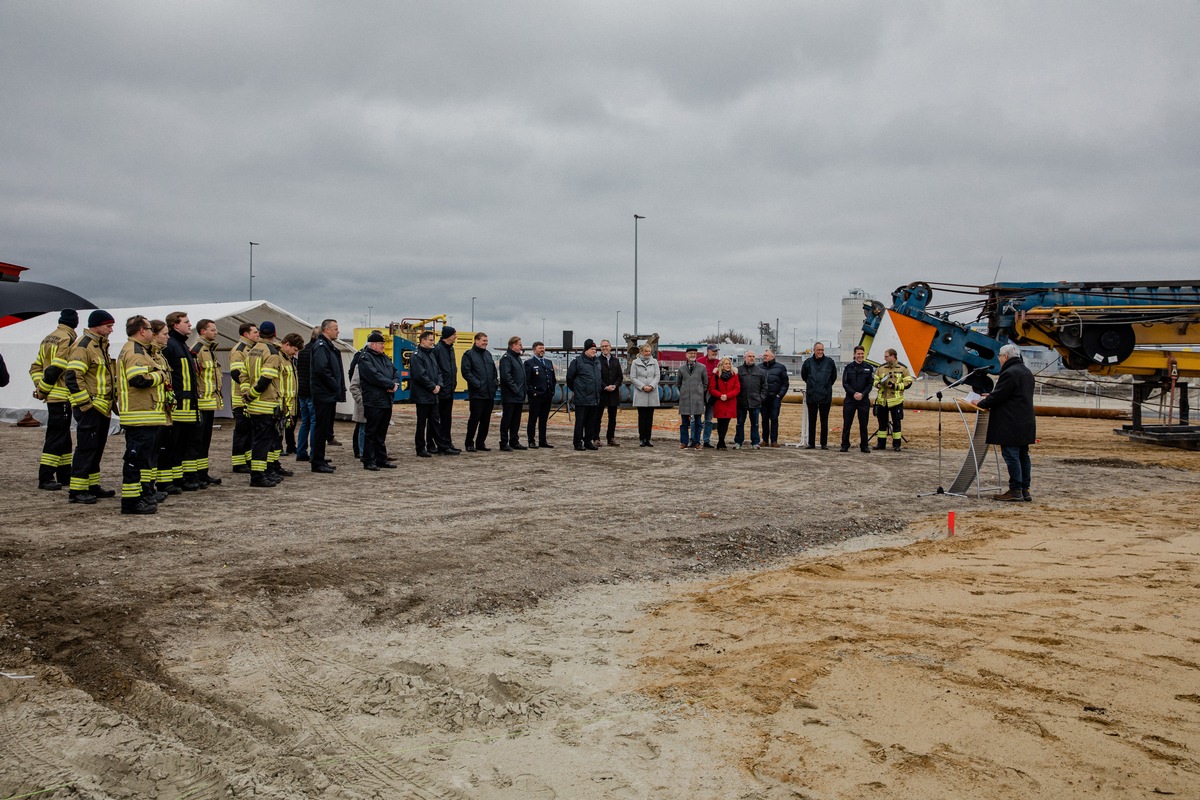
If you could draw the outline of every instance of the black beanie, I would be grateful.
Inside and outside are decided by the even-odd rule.
[[[115,322],[113,316],[106,311],[102,310],[93,310],[89,316],[88,323],[89,328],[101,326]]]
[[[455,328],[447,325],[443,327],[440,335],[440,339],[443,340],[450,338],[452,336],[457,332]]]
[[[386,343],[385,339],[381,332],[375,329],[368,337],[367,341],[374,343]]]
[[[78,326],[79,320],[78,312],[73,309],[63,309],[58,320],[58,324],[65,324],[72,328],[76,328]]]

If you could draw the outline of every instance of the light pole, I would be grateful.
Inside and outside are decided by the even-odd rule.
[[[478,298],[473,296],[471,299],[471,330],[474,334],[475,330],[475,302]]]
[[[258,246],[260,244],[251,241],[249,242],[250,248],[250,270],[249,295],[249,299],[253,300],[253,280],[254,276],[253,271],[253,247]]]
[[[545,340],[545,318],[541,318],[542,326],[542,335],[541,339],[544,344]]]
[[[372,323],[372,318],[373,306],[368,305],[368,318],[367,327],[371,327]]]
[[[616,345],[620,338],[619,327],[619,319],[621,311],[619,309],[616,313],[616,323],[614,337],[614,345]]]
[[[634,265],[635,269],[634,292],[634,308],[633,333],[636,338],[638,331],[638,221],[646,217],[634,213],[635,227],[635,254]]]
[[[718,318],[717,323],[717,343],[719,346],[721,339],[720,334],[721,322]]]

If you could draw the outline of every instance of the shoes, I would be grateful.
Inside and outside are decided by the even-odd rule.
[[[555,447],[547,442],[543,441],[538,443],[538,448],[554,449],[552,448]]]
[[[607,446],[612,447],[618,447],[621,445],[614,439],[607,439]]]
[[[467,443],[465,447],[466,452],[476,452],[476,448],[473,444]]]
[[[828,446],[826,445],[821,445],[820,448],[822,450],[828,450]]]
[[[507,444],[501,444],[498,449],[502,452],[512,452],[512,448]]]
[[[196,491],[201,488],[201,484],[195,481],[189,480],[177,484],[181,491]]]
[[[892,449],[895,451],[901,451],[901,440],[894,440]]]
[[[142,494],[142,499],[151,504],[157,505],[166,502],[169,496],[164,492],[152,491],[151,492]]]
[[[327,464],[317,464],[311,467],[311,471],[315,473],[330,474],[336,470],[334,466]]]
[[[297,451],[294,449],[288,449],[282,454],[285,455],[296,455]]]
[[[586,450],[584,446],[579,444],[575,444],[573,448],[577,451],[581,451]]]
[[[283,477],[293,477],[295,473],[291,470],[284,468],[277,462],[274,470],[273,471],[274,473]]]
[[[68,501],[71,503],[86,504],[95,504],[97,501],[97,497],[87,492],[71,492],[68,497]]]
[[[702,449],[702,448],[701,444],[691,445],[691,449],[698,451]]]
[[[145,515],[157,513],[157,505],[140,497],[135,500],[122,500],[121,514],[138,514]]]
[[[644,439],[640,441],[639,446],[641,447],[645,447],[649,446],[649,443],[645,440]]]
[[[260,472],[256,472],[251,475],[250,484],[251,487],[262,488],[272,488],[278,485],[277,482],[270,480],[265,473]]]
[[[589,450],[596,451],[600,448],[595,444],[591,442],[587,442],[584,446],[584,449]]]
[[[860,448],[861,452],[864,453],[868,454],[871,452],[871,448],[868,446],[864,446]]]
[[[386,461],[377,464],[377,467],[381,469],[394,469],[398,468],[398,465],[391,461]]]
[[[311,458],[307,455],[296,455],[296,462],[309,462]]]
[[[523,445],[515,441],[510,444],[510,448],[515,451],[521,451],[530,449]]]
[[[1032,502],[1033,499],[1028,489],[1022,489],[1022,497],[1024,502]]]
[[[475,444],[475,450],[479,452],[490,452],[492,449],[482,444]]]
[[[172,482],[158,487],[160,491],[164,492],[168,495],[179,495],[183,493],[182,488]]]
[[[207,471],[202,474],[203,479],[207,484],[212,485],[219,485],[223,482],[221,478],[213,477],[207,473]]]
[[[369,462],[365,462],[363,465],[364,470],[371,471],[379,471],[380,467],[373,463]]]
[[[653,442],[649,439],[647,439],[646,442],[646,446],[648,447],[652,447],[654,446]]]
[[[735,443],[734,446],[734,450],[738,450],[742,449],[742,444],[740,443]]]
[[[530,449],[530,450],[539,448],[539,445],[533,442],[534,441],[529,441],[526,447],[526,449]]]
[[[811,444],[807,444],[804,449],[808,450],[812,450],[815,449],[815,445]]]
[[[878,439],[876,444],[874,448],[876,450],[886,450],[886,439]]]
[[[997,501],[1018,502],[1022,502],[1024,499],[1023,492],[1019,489],[1010,489],[1002,494],[993,495],[993,500]]]
[[[715,449],[713,445],[712,444],[708,442],[704,442],[702,446],[703,449]]]
[[[249,465],[244,464],[242,465],[238,465],[233,467],[231,471],[237,474],[251,474],[251,469]]]
[[[88,493],[98,498],[110,498],[114,497],[116,493],[115,490],[105,489],[97,485],[89,488]]]
[[[719,444],[715,446],[715,449],[722,450],[726,450],[728,449],[726,445],[724,444]]]
[[[681,443],[679,447],[679,449],[683,450],[687,450],[690,446],[689,445],[685,443]]]
[[[446,448],[441,449],[438,451],[440,455],[444,455],[453,456],[459,455],[462,451],[457,448],[451,446]]]
[[[845,453],[850,451],[848,450],[850,450],[849,446],[844,446],[840,447],[839,452]]]
[[[342,443],[335,438],[328,440],[327,445],[328,446],[340,447],[343,446]]]
[[[752,449],[754,450],[758,450],[760,449],[760,445],[758,444],[752,444]]]
[[[41,490],[55,491],[60,490],[64,487],[62,484],[54,480],[44,481],[39,483],[38,488]]]
[[[423,458],[429,458],[433,456],[429,451],[425,450],[417,450],[415,456]]]

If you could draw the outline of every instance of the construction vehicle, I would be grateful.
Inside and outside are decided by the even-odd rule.
[[[954,293],[983,296],[982,300],[952,303],[939,307],[930,306],[934,289],[926,282],[914,282],[893,291],[891,309],[876,301],[864,303],[863,344],[870,354],[873,348],[895,347],[913,371],[944,375],[948,382],[962,380],[976,390],[986,390],[992,381],[987,375],[999,373],[998,348],[1009,342],[1022,346],[1044,346],[1057,351],[1066,367],[1106,376],[1133,375],[1133,424],[1122,430],[1133,439],[1200,448],[1200,426],[1188,426],[1187,378],[1200,377],[1200,282],[1120,282],[1000,283],[974,288],[951,284],[941,286]],[[1169,400],[1166,426],[1143,426],[1140,409],[1156,388]],[[979,312],[974,324],[952,320],[950,316],[974,308]]]

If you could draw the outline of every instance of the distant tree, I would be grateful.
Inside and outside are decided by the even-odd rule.
[[[715,335],[710,335],[701,339],[702,343],[709,344],[713,343],[720,344],[724,343],[743,344],[751,344],[751,339],[731,328],[726,332]]]

